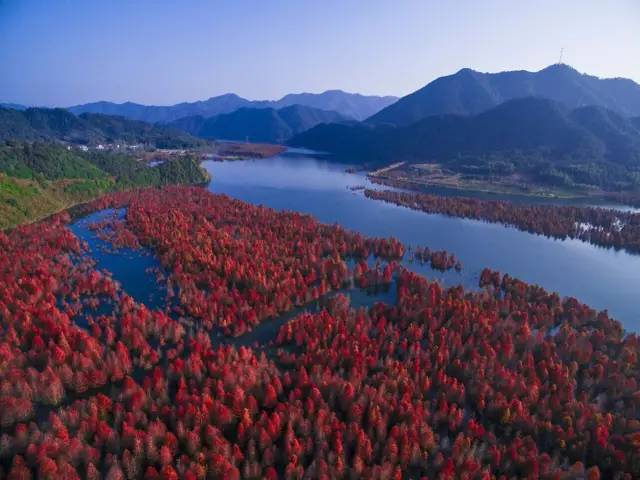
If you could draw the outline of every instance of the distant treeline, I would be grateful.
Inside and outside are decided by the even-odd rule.
[[[364,193],[367,197],[426,212],[503,224],[525,231],[560,239],[574,238],[597,245],[605,247],[623,248],[634,253],[640,253],[640,214],[602,208],[548,205],[523,205],[506,201],[456,197],[443,197],[420,193],[392,191],[388,190],[382,191],[366,189]]]

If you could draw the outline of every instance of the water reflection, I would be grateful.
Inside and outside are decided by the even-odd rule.
[[[107,209],[86,216],[73,223],[70,228],[75,235],[87,243],[89,249],[88,253],[95,261],[97,270],[105,270],[111,273],[114,279],[120,283],[124,291],[133,298],[136,302],[145,304],[149,309],[163,309],[166,302],[166,284],[156,281],[155,271],[161,268],[160,263],[148,249],[142,248],[137,249],[123,248],[114,249],[108,242],[99,238],[96,232],[88,227],[93,223],[104,220],[114,215],[122,218],[124,214],[123,208],[117,211]]]

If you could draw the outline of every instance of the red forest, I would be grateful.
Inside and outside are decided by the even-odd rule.
[[[443,271],[454,269],[457,271],[462,271],[462,263],[453,255],[444,250],[432,251],[427,247],[418,247],[413,250],[411,259],[415,259],[422,264],[428,263],[433,269]]]
[[[502,478],[638,478],[640,474],[640,393],[637,337],[602,312],[499,273],[483,270],[478,293],[443,287],[396,265],[405,250],[396,240],[370,239],[295,213],[280,213],[188,186],[110,195],[85,207],[86,211],[126,206],[125,220],[108,229],[115,244],[152,248],[166,271],[172,307],[169,311],[152,311],[132,299],[85,255],[85,247],[67,227],[71,217],[64,213],[0,236],[0,478],[134,479],[277,478],[481,479]],[[259,323],[352,283],[365,287],[372,282],[395,283],[397,302],[353,310],[346,296],[338,295],[320,313],[302,313],[281,327],[270,343],[249,348],[213,344],[215,331],[238,337]],[[381,263],[371,268],[366,259],[376,255]]]
[[[365,189],[366,197],[426,212],[479,220],[511,226],[523,231],[560,239],[573,238],[604,247],[623,248],[633,253],[640,253],[640,214],[604,208],[548,205],[527,205],[498,200],[484,200],[473,198],[439,196],[422,193]]]

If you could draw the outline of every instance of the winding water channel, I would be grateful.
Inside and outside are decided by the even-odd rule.
[[[640,291],[640,256],[595,246],[576,240],[556,240],[481,221],[451,218],[441,215],[425,213],[365,198],[361,191],[348,188],[359,186],[375,188],[362,173],[345,173],[346,166],[294,151],[269,159],[228,162],[205,161],[203,165],[211,174],[212,180],[208,187],[212,192],[225,194],[255,204],[261,204],[280,210],[293,210],[312,215],[322,222],[335,223],[370,236],[395,236],[408,246],[427,246],[433,249],[444,249],[456,255],[464,264],[463,272],[437,272],[426,266],[406,261],[404,265],[430,278],[436,278],[446,285],[462,284],[468,288],[476,288],[480,271],[485,267],[504,272],[565,296],[573,296],[597,309],[606,309],[630,331],[640,331],[637,296]],[[165,292],[159,291],[150,268],[157,267],[157,262],[150,253],[124,249],[114,252],[106,249],[86,226],[101,217],[99,213],[74,223],[72,228],[75,234],[88,241],[91,253],[100,268],[110,271],[128,293],[152,308],[159,306]],[[374,298],[359,297],[351,291],[354,304],[369,304]],[[254,332],[241,343],[263,340],[264,332]]]

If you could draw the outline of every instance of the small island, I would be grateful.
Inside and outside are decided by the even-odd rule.
[[[213,154],[209,158],[215,161],[233,161],[251,159],[259,159],[273,157],[285,151],[286,147],[282,145],[274,144],[239,142],[217,142],[215,146]]]

